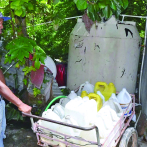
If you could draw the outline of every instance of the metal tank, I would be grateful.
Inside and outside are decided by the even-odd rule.
[[[89,33],[86,31],[85,26],[81,19],[79,18],[73,30],[70,35],[69,46],[68,66],[67,75],[67,87],[71,89],[75,89],[79,86],[86,81],[88,81],[92,84],[94,84],[98,81],[103,81],[108,83],[113,82],[115,85],[117,91],[121,91],[125,87],[129,93],[134,93],[136,84],[138,64],[139,60],[141,41],[138,31],[136,27],[136,23],[127,21],[122,23],[116,19],[113,15],[109,20],[104,23],[98,23],[93,25]]]

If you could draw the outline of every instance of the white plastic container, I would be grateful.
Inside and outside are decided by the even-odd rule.
[[[65,114],[64,111],[64,107],[62,106],[58,103],[57,103],[51,107],[52,111],[56,113],[62,120]]]
[[[128,106],[130,107],[128,109],[127,112],[128,113],[123,114],[129,116],[130,116],[132,111],[131,108],[132,108],[132,104],[131,102],[130,106],[129,105],[129,103],[130,103],[132,99],[130,95],[124,87],[121,92],[120,90],[120,92],[117,96],[118,101],[124,113],[126,110]]]
[[[82,104],[83,100],[80,96],[77,96],[77,97],[71,100],[66,104],[65,108],[68,109],[74,110],[75,109],[80,105]]]
[[[104,108],[106,105],[111,106],[109,107],[117,113],[114,113],[112,111],[112,114],[110,114],[115,116],[112,116],[114,120],[116,114],[117,114],[118,117],[121,117],[123,113],[123,111],[120,105],[117,101],[116,95],[113,93],[108,101],[107,100],[103,106]]]
[[[135,93],[135,87],[136,83],[138,66],[141,44],[141,38],[137,29],[135,22],[124,22],[126,21],[120,22],[113,16],[105,22],[100,22],[92,25],[90,32],[85,29],[85,24],[83,23],[81,18],[77,19],[77,23],[72,31],[70,35],[69,44],[68,64],[67,75],[68,73],[67,82],[67,87],[71,89],[76,89],[79,85],[87,80],[92,84],[95,84],[96,81],[104,81],[107,83],[113,82],[116,87],[117,91],[120,91],[125,85],[129,93]]]
[[[69,127],[60,125],[57,130],[58,132],[68,135],[75,136],[79,136],[81,131],[81,130]],[[71,117],[73,116],[68,116],[70,115],[66,116],[62,119],[62,122],[69,124],[75,125],[78,126],[77,122]],[[67,140],[75,143],[79,143],[79,141],[74,139],[69,139]]]
[[[90,84],[87,80],[85,83],[81,84],[79,90],[77,94],[79,96],[81,96],[81,92],[84,91],[86,91],[89,95],[89,93],[93,93],[94,91],[94,85]]]
[[[97,94],[102,98],[103,102],[104,105],[105,102],[105,98],[100,91],[97,91]]]
[[[68,94],[67,98],[64,98],[60,99],[59,103],[64,107],[65,107],[65,106],[70,100],[75,98],[76,96],[77,98],[77,94],[73,91],[71,91],[69,95]]]
[[[67,98],[72,99],[73,99],[78,96],[77,95],[74,91],[71,91],[69,95],[68,94]]]
[[[60,117],[54,112],[50,109],[48,109],[48,110],[43,112],[42,117],[54,120],[59,121],[61,121]],[[59,125],[57,124],[52,123],[45,121],[41,120],[40,123],[40,125],[45,126],[43,127],[49,128],[53,130],[56,130],[57,129]]]
[[[117,119],[116,118],[114,119],[113,117],[117,116],[115,112],[113,111],[109,105],[106,105],[100,109],[97,116],[100,117],[102,117],[104,121],[105,127],[106,125],[106,130],[108,130],[112,128],[113,126],[113,120]],[[111,112],[112,114],[112,112],[115,113],[115,116],[112,116]]]
[[[65,116],[69,115],[72,116],[73,119],[77,122],[79,126],[86,127],[88,125],[89,125],[90,120],[92,120],[95,116],[96,118],[97,110],[97,105],[96,101],[92,99],[90,100],[86,97],[83,98],[83,99],[78,96],[78,97],[72,100],[66,104],[65,109]]]
[[[64,108],[65,106],[71,99],[69,98],[62,98],[61,100],[60,98],[59,104],[60,102],[60,106],[61,104]]]
[[[113,121],[111,115],[111,108],[108,106],[104,107],[103,106],[97,114],[96,117],[92,120],[91,121],[89,124],[89,127],[92,126],[96,125],[98,127],[99,131],[99,133],[100,143],[103,144],[105,140],[112,130],[116,123],[116,122]],[[87,140],[88,140],[92,141],[97,142],[96,133],[96,131],[94,130],[90,130],[92,131],[81,131],[80,136],[81,137]],[[83,145],[86,143],[82,141],[81,140],[80,144]],[[89,147],[91,147],[91,145],[86,146]],[[96,147],[96,145],[93,146]],[[112,111],[114,111],[113,109]]]
[[[49,119],[56,120],[57,121],[61,121],[60,117],[54,112],[50,109],[48,109],[48,110],[43,112],[42,117]],[[40,120],[39,119],[38,124],[46,128],[48,128],[55,131],[59,128],[60,125],[46,121]],[[40,138],[45,141],[54,145],[58,145],[59,143],[56,141],[50,141],[47,139],[43,137]],[[45,133],[50,134],[50,131],[49,131],[45,129],[43,129]],[[56,138],[54,135],[53,138]]]
[[[103,142],[101,142],[102,138],[104,138],[105,135],[106,137],[106,131],[104,131],[105,129],[104,122],[102,118],[103,117],[94,117],[96,118],[92,121],[91,122],[89,125],[89,127],[96,125],[98,127],[99,131],[100,144],[101,143]],[[97,142],[96,132],[94,128],[93,130],[87,131],[81,131],[80,136],[82,138],[86,140]],[[81,146],[82,145],[84,145],[87,143],[83,141],[80,141]],[[86,145],[86,147],[91,147],[91,145]],[[92,147],[97,147],[97,145],[92,145]]]

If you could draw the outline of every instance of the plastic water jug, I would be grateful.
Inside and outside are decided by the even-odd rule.
[[[90,124],[89,123],[93,118],[94,117],[96,116],[97,112],[97,104],[95,100],[93,99],[90,100],[88,97],[84,97],[83,99],[83,103],[80,105],[79,106],[77,109],[77,112],[81,113],[82,116],[83,114],[85,121],[84,123],[86,124]]]
[[[60,125],[57,130],[58,132],[68,135],[75,136],[79,136],[81,131],[81,130],[69,127]],[[73,116],[67,115],[69,116],[64,116],[66,117],[62,119],[62,122],[69,124],[75,125],[78,126],[77,122],[71,117]],[[75,143],[79,143],[79,141],[74,139],[69,139],[67,140]]]
[[[67,98],[72,99],[73,99],[78,96],[77,95],[74,91],[71,91],[69,95],[68,94]]]
[[[81,95],[82,98],[88,95],[89,94],[85,91],[83,91],[82,90]]]
[[[93,119],[89,125],[89,127],[94,126],[94,125],[98,127],[99,131],[99,133],[100,143],[103,144],[106,138],[111,131],[110,129],[106,129],[105,123],[103,118],[102,117],[97,115],[94,120]],[[86,140],[93,141],[93,142],[97,142],[96,132],[95,129],[94,130],[86,131],[81,131],[80,136],[82,138]],[[87,143],[83,141],[82,141],[79,143],[83,146]],[[97,145],[86,145],[86,147],[92,147],[90,146],[94,147],[97,147]]]
[[[60,117],[54,112],[50,109],[48,109],[48,110],[43,112],[42,115],[42,117],[54,120],[59,121],[61,121]],[[51,123],[46,121],[41,120],[40,122],[42,126],[49,128],[53,130],[56,130],[58,126],[58,124]]]
[[[104,108],[106,105],[110,106],[111,109],[115,111],[118,117],[121,117],[123,113],[123,111],[120,105],[117,101],[117,98],[115,94],[113,93],[109,99],[108,102],[107,100],[103,106]],[[115,113],[113,118],[114,120],[115,115]],[[112,114],[113,116],[113,113]]]
[[[64,107],[65,107],[65,106],[70,100],[75,98],[76,96],[77,98],[77,94],[73,91],[71,91],[69,95],[68,94],[67,98],[64,98],[60,99],[59,103]]]
[[[65,108],[67,108],[71,110],[73,110],[77,108],[77,107],[83,103],[83,99],[79,96],[77,96],[77,97],[71,100],[66,104]]]
[[[95,84],[94,91],[96,94],[98,90],[99,91],[100,91],[105,98],[105,102],[106,101],[110,98],[112,93],[116,93],[116,89],[113,83],[110,83],[108,84],[104,82],[98,82]]]
[[[96,125],[97,126],[99,130],[99,134],[100,142],[103,143],[104,143],[104,141],[109,134],[112,130],[115,124],[113,124],[113,122],[111,118],[110,112],[109,111],[110,109],[109,105],[106,110],[106,107],[101,109],[97,114],[95,118],[90,122],[88,127]],[[94,130],[90,130],[92,131],[81,131],[80,136],[81,137],[87,140],[97,142],[96,133],[96,131]],[[83,145],[86,143],[82,141],[81,140],[80,144]],[[88,145],[88,147],[91,147],[91,145]],[[93,146],[95,147],[95,145]]]
[[[88,93],[93,93],[94,91],[94,86],[87,81],[86,82],[80,85],[78,92],[78,96],[81,96],[81,92],[84,91],[86,91]]]
[[[57,103],[51,107],[52,111],[56,113],[62,120],[65,114],[64,113],[64,107],[62,106],[58,103]]]
[[[76,98],[67,103],[65,107],[65,116],[69,115],[72,116],[72,117],[78,124],[80,126],[86,127],[93,118],[95,118],[95,117],[97,113],[97,103],[95,100],[91,99],[90,101],[88,97],[84,97],[83,99],[81,98]]]
[[[100,91],[97,91],[97,94],[102,98],[103,102],[104,105],[105,102],[105,98]]]
[[[64,98],[60,99],[60,100],[59,102],[61,106],[65,107],[65,106],[71,99],[67,97],[68,98]]]
[[[50,109],[48,109],[48,110],[43,112],[42,115],[42,117],[54,120],[62,122],[61,121],[61,120],[59,116],[54,112]],[[46,128],[48,128],[52,130],[56,131],[60,125],[53,123],[41,120],[40,121],[39,119],[38,124]],[[54,145],[58,145],[58,142],[56,141],[50,141],[50,143]],[[44,132],[48,134],[51,132],[46,129],[44,129]],[[48,142],[48,140],[42,137],[42,139]],[[54,135],[53,138],[56,138]]]
[[[123,115],[127,115],[127,116],[131,115],[132,109],[132,103],[129,105],[129,103],[130,103],[132,99],[130,95],[124,87],[121,92],[120,90],[120,92],[117,96],[118,101],[124,113],[126,110],[127,109],[127,112]],[[128,110],[127,108],[129,106]]]
[[[91,94],[88,94],[89,99],[94,99],[97,103],[97,111],[98,111],[102,108],[103,104],[103,100],[102,99],[99,95],[94,93],[89,93]]]
[[[103,134],[105,133],[104,129],[105,131],[104,123],[103,119],[100,117],[96,117],[94,118],[96,119],[91,122],[90,123],[88,127],[90,127],[96,125],[98,127],[99,131],[99,138],[102,139],[104,135]],[[93,142],[97,142],[96,132],[94,128],[93,130],[87,131],[81,131],[80,136],[82,138],[86,140],[93,141]],[[80,140],[80,145],[84,146],[86,143],[87,142],[81,141]],[[97,147],[97,145],[86,145],[86,147],[92,147],[90,146],[94,147]]]

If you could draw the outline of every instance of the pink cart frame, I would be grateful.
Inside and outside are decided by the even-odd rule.
[[[135,95],[132,95],[131,93],[132,100],[124,113],[114,127],[103,143],[102,145],[100,142],[99,135],[99,131],[97,126],[87,127],[81,127],[57,121],[36,116],[37,115],[26,114],[28,113],[23,113],[23,115],[30,117],[32,118],[30,119],[36,118],[40,120],[48,121],[49,122],[54,123],[65,126],[82,130],[87,131],[89,131],[95,129],[96,132],[97,142],[94,142],[81,138],[68,135],[58,132],[49,128],[44,127],[38,124],[37,122],[33,123],[32,128],[37,137],[37,144],[40,146],[51,146],[58,147],[58,145],[53,145],[52,142],[53,141],[61,142],[67,146],[78,147],[80,147],[80,144],[74,144],[68,141],[69,138],[76,139],[74,140],[84,141],[85,143],[86,144],[91,145],[89,144],[96,145],[99,147],[115,147],[118,143],[125,130],[126,130],[130,123],[135,113]],[[132,102],[132,112],[130,116],[127,116],[125,115],[131,104]],[[53,138],[54,137],[50,136],[54,134],[58,134],[58,136],[62,136],[62,141],[61,139]],[[45,130],[52,133],[50,135],[43,132],[45,131],[42,130]],[[42,138],[44,138],[48,140],[50,140],[50,142],[42,140]],[[64,137],[64,141],[63,139]]]

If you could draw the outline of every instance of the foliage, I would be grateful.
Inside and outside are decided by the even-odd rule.
[[[16,121],[20,120],[23,120],[22,113],[21,115],[20,111],[18,111],[15,107],[14,109],[14,105],[10,103],[9,102],[6,106],[6,111],[7,109],[6,114],[7,121],[8,120],[18,120]]]
[[[35,64],[35,68],[39,69],[40,65],[40,62],[44,63],[44,60],[46,56],[45,52],[40,47],[36,45],[36,42],[32,40],[25,37],[18,37],[7,44],[6,48],[9,52],[6,54],[5,59],[5,63],[9,62],[10,63],[14,60],[15,62],[18,61],[18,64],[23,65],[25,64],[25,59],[30,57],[29,56],[30,54],[34,54],[33,61],[35,61],[34,66]]]
[[[35,97],[39,94],[40,94],[40,90],[38,88],[34,88],[33,91],[33,93]]]
[[[32,71],[36,71],[36,69],[32,66],[27,67],[29,66],[27,66],[23,69],[24,75],[26,75]]]
[[[28,78],[31,71],[36,69],[34,68],[39,69],[40,65],[40,62],[43,63],[47,53],[54,59],[59,58],[65,60],[67,59],[68,47],[68,41],[69,35],[76,22],[76,20],[69,21],[64,19],[67,17],[73,16],[73,14],[76,14],[77,10],[73,2],[72,3],[65,0],[57,4],[60,1],[56,0],[50,3],[46,0],[40,0],[36,1],[32,0],[7,0],[7,3],[3,3],[3,0],[0,4],[3,4],[4,10],[4,15],[11,15],[12,19],[4,24],[4,31],[2,35],[5,37],[4,44],[8,44],[5,47],[8,51],[5,57],[5,63],[12,63],[12,61],[16,62],[15,68],[19,68],[20,66],[24,66],[23,71],[26,77],[23,80],[24,84],[27,85]],[[26,62],[29,57],[29,53],[33,54],[33,58],[35,68],[32,65],[26,65]],[[51,19],[52,24],[46,23],[43,25],[35,26],[41,23],[50,21]],[[34,95],[39,94],[38,90],[34,89]],[[23,22],[25,18],[26,26]],[[22,31],[26,30],[25,33]]]
[[[40,6],[34,13],[29,15],[28,19],[27,17],[27,22],[32,22],[28,28],[27,29],[28,33],[31,38],[35,38],[36,41],[41,48],[43,48],[47,55],[49,55],[54,59],[59,59],[65,62],[67,61],[69,44],[69,36],[72,30],[76,23],[76,19],[71,19],[67,20],[64,18],[66,18],[79,15],[84,14],[81,12],[80,11],[78,15],[78,10],[77,10],[75,5],[74,2],[70,1],[62,0],[64,1],[60,2],[56,5],[51,5],[50,7],[52,8],[49,8],[45,5],[38,5]],[[41,24],[44,22],[44,21],[48,23]],[[43,7],[43,9],[40,9],[40,7]]]
[[[147,1],[145,0],[140,1],[138,0],[132,0],[134,1],[129,1],[129,4],[126,10],[122,12],[124,14],[138,16],[146,16],[147,14],[147,8],[146,10],[147,5]],[[126,17],[125,20],[130,21],[135,21],[139,32],[141,37],[144,38],[145,32],[145,25],[146,19],[142,18],[136,18]]]
[[[61,90],[64,96],[65,94],[65,96],[69,95],[71,90],[68,88],[65,88],[61,89]]]
[[[23,121],[25,119],[22,117],[22,113],[19,111],[18,110],[16,106],[15,106],[10,102],[9,101],[6,105],[6,116],[7,120],[15,120],[19,121],[19,120]],[[18,83],[18,77],[17,73],[13,75],[14,77],[14,82],[15,80],[14,87],[11,87],[9,86],[12,91],[15,95],[21,99],[22,99],[22,96],[25,91],[27,90],[25,89],[23,89],[19,91],[19,87],[20,85]]]
[[[21,17],[25,17],[26,16],[26,12],[29,11],[34,10],[34,8],[33,4],[31,0],[10,0],[10,8],[14,10],[14,14],[20,17],[21,15]]]
[[[89,18],[93,21],[99,21],[103,18],[107,19],[111,17],[112,15],[113,14],[117,16],[118,17],[121,12],[122,9],[126,9],[128,5],[128,0],[74,0],[74,1],[76,5],[79,10],[83,10],[87,9],[87,14]]]

